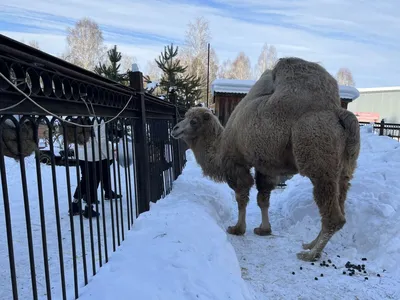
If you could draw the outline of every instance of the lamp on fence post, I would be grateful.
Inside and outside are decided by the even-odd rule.
[[[139,70],[137,64],[133,64],[131,69],[135,71],[127,73],[129,74],[130,87],[134,89],[139,96],[140,103],[139,108],[141,112],[139,120],[135,122],[134,131],[135,141],[137,185],[138,214],[142,213],[150,209],[149,205],[151,196],[150,193],[150,180],[149,157],[149,153],[146,130],[146,118],[145,95],[143,81],[143,75]]]
[[[173,150],[174,148],[173,154],[174,174],[175,180],[181,173],[182,169],[181,152],[180,145],[180,141],[174,139],[173,142]],[[169,96],[170,102],[174,104],[175,108],[175,116],[174,125],[176,125],[179,121],[179,114],[176,95],[175,91],[172,87],[169,92]]]

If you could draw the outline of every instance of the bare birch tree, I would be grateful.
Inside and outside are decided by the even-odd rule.
[[[338,82],[338,84],[342,85],[351,86],[355,86],[355,84],[351,71],[347,68],[343,67],[342,69],[341,67],[337,73],[336,78]]]
[[[230,79],[234,79],[247,80],[252,78],[251,62],[249,58],[243,51],[238,54],[238,55],[233,62],[230,62],[230,60],[225,61],[222,66],[223,72],[221,77],[223,78]]]
[[[201,78],[202,97],[201,102],[206,103],[207,91],[208,45],[211,41],[211,34],[209,26],[209,21],[202,17],[197,17],[194,21],[189,23],[185,36],[184,46],[181,52],[180,59],[183,65],[187,66],[186,74]],[[210,46],[209,80],[211,86],[212,81],[216,79],[218,70],[218,59],[215,50]],[[209,97],[211,96],[209,92]]]
[[[130,55],[124,54],[122,54],[122,58],[120,64],[120,71],[123,73],[127,72],[128,70],[131,71],[132,69],[132,65],[133,63],[137,63],[137,61],[136,57]]]
[[[67,52],[62,57],[66,60],[85,69],[93,70],[97,64],[105,59],[107,49],[104,44],[103,34],[98,24],[89,18],[83,18],[77,22],[73,28],[67,27]]]
[[[220,65],[218,72],[218,78],[223,78],[228,79],[232,78],[231,74],[230,73],[232,68],[232,64],[231,60],[227,59]]]
[[[275,64],[277,60],[277,53],[276,49],[273,45],[269,46],[267,45],[269,44],[265,43],[259,56],[258,61],[255,67],[254,71],[254,75],[255,79],[257,79],[261,76],[264,71],[268,69],[271,70]]]
[[[39,50],[40,50],[39,44],[38,41],[34,40],[30,40],[30,41],[26,43],[23,38],[21,41],[21,42],[30,46],[31,47],[35,48]]]
[[[158,66],[155,60],[150,60],[152,61],[148,61],[145,68],[145,72],[146,76],[150,78],[151,81],[158,81],[161,79],[162,73],[161,69]]]

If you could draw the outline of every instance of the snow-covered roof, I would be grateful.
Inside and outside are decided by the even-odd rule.
[[[256,80],[248,80],[228,79],[217,79],[212,82],[211,88],[211,92],[214,96],[214,92],[225,93],[232,93],[247,94],[251,87],[255,84]]]
[[[390,87],[383,87],[365,88],[360,88],[358,89],[360,93],[379,92],[385,92],[396,91],[400,91],[400,86],[392,86]]]
[[[354,100],[358,98],[360,94],[357,88],[350,86],[339,85],[339,90],[340,98],[343,99],[349,99]]]
[[[217,79],[212,82],[211,88],[211,92],[213,96],[215,92],[220,93],[228,93],[247,94],[252,86],[255,84],[256,80],[248,80],[226,79]],[[339,91],[341,99],[349,99],[354,100],[358,98],[360,94],[357,88],[352,87],[348,86],[339,85]]]

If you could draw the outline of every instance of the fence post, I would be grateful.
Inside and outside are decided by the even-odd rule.
[[[380,127],[379,134],[380,136],[384,135],[384,131],[385,123],[383,118],[380,123]]]
[[[181,153],[180,144],[179,146],[180,141],[174,139],[173,142],[173,150],[174,148],[173,154],[174,174],[174,179],[177,179],[179,175],[180,175],[182,170]],[[179,121],[179,113],[177,103],[176,95],[173,89],[169,94],[169,98],[172,104],[173,103],[175,107],[174,127]]]
[[[145,98],[143,82],[143,75],[139,70],[134,72],[129,72],[130,87],[134,88],[139,95],[141,116],[139,120],[135,122],[134,131],[135,136],[136,168],[137,172],[135,175],[137,178],[137,183],[138,215],[150,209],[149,202],[150,204],[150,180],[149,157],[149,153],[146,128],[147,126],[146,117]]]

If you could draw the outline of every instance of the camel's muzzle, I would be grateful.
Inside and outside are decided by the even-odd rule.
[[[171,133],[171,137],[175,139],[177,139],[181,138],[183,134],[183,130],[179,127],[179,124],[178,124],[176,125],[175,125]]]

